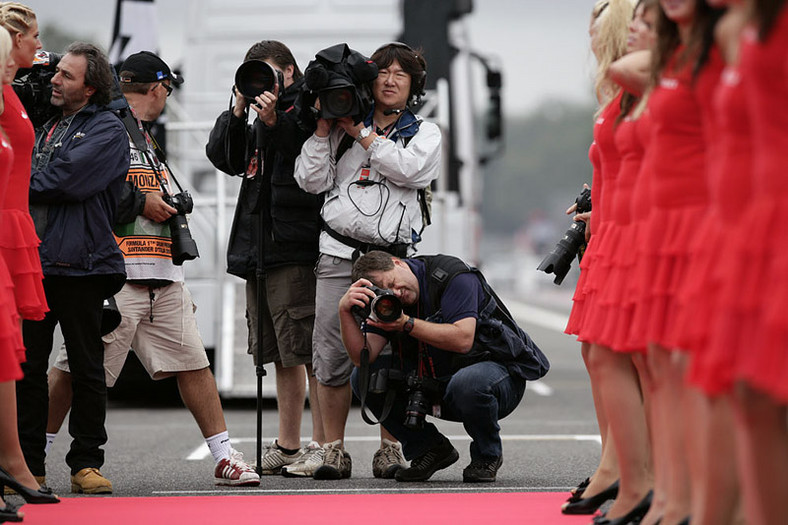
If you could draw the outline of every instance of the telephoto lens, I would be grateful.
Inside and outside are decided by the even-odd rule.
[[[247,100],[251,102],[258,96],[267,91],[273,93],[277,85],[279,85],[279,92],[283,91],[284,82],[282,73],[264,61],[260,60],[248,60],[241,64],[237,70],[235,76],[235,85],[240,94]]]
[[[572,261],[576,256],[580,261],[586,243],[585,236],[586,224],[582,221],[574,221],[554,248],[541,262],[536,270],[555,275],[554,284],[560,285],[570,269]],[[591,211],[591,202],[590,189],[585,188],[576,199],[576,213],[585,213]]]

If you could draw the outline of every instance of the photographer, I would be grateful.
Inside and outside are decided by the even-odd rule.
[[[122,139],[131,149],[131,159],[118,218],[114,231],[125,260],[127,281],[115,298],[122,317],[120,325],[104,338],[104,366],[108,385],[112,386],[120,373],[131,346],[150,376],[156,380],[175,376],[183,402],[193,415],[215,460],[214,481],[220,485],[259,485],[259,477],[231,446],[215,381],[198,330],[191,296],[185,284],[182,266],[174,264],[173,258],[179,255],[170,237],[173,220],[191,206],[191,198],[184,192],[173,195],[170,188],[171,176],[143,125],[158,118],[174,85],[182,83],[183,79],[173,74],[167,64],[152,52],[142,51],[128,57],[121,66],[120,76],[121,88],[134,114],[125,116],[126,135]],[[49,433],[56,433],[68,409],[69,364],[61,353],[50,375],[50,414],[58,415],[49,422]],[[96,488],[96,492],[112,492],[108,480],[104,486]]]
[[[101,320],[103,301],[121,288],[125,275],[122,255],[112,233],[124,179],[129,167],[129,147],[122,124],[114,114],[103,108],[110,101],[112,80],[111,67],[102,51],[90,44],[74,43],[67,50],[52,78],[51,104],[57,108],[57,115],[37,130],[33,152],[29,199],[36,231],[41,240],[39,250],[44,279],[44,289],[50,310],[41,321],[24,320],[23,332],[27,361],[22,365],[24,376],[17,384],[18,423],[20,440],[26,461],[33,475],[44,477],[47,406],[47,370],[56,325],[60,324],[69,357],[74,364],[73,411],[68,428],[74,440],[65,459],[72,473],[72,487],[106,486],[99,470],[105,459],[101,447],[106,441],[106,387],[102,364]],[[34,47],[37,40],[34,33],[25,38]]]
[[[311,465],[322,458],[323,436],[317,397],[317,388],[312,369],[312,334],[315,306],[315,264],[317,260],[322,195],[313,195],[299,188],[293,177],[295,159],[309,134],[301,125],[295,107],[303,82],[303,75],[289,49],[281,41],[265,40],[253,45],[246,54],[242,67],[258,67],[252,73],[272,67],[283,82],[276,81],[270,90],[254,91],[254,102],[235,89],[235,103],[232,110],[223,112],[216,121],[206,147],[206,154],[216,168],[230,175],[240,175],[242,179],[227,251],[227,272],[246,280],[246,312],[248,331],[248,350],[257,364],[258,322],[262,322],[264,339],[261,349],[261,364],[274,362],[275,366],[279,421],[279,436],[262,458],[262,474],[276,474],[299,459]],[[309,379],[310,406],[313,426],[312,442],[301,451],[300,436],[307,375]],[[258,117],[252,126],[247,124],[247,109],[252,109]],[[292,471],[289,475],[312,476],[309,468]],[[238,84],[245,84],[245,79],[236,77]],[[258,313],[258,300],[264,310]]]
[[[337,304],[351,282],[352,260],[360,254],[376,248],[405,256],[418,240],[423,224],[418,193],[439,176],[441,153],[441,132],[435,124],[422,121],[409,108],[423,93],[426,74],[426,63],[422,55],[404,44],[394,43],[382,46],[370,57],[380,71],[372,86],[374,106],[360,123],[350,116],[332,120],[318,119],[315,133],[306,141],[296,162],[295,177],[301,187],[311,193],[326,193],[322,213],[324,225],[320,238],[320,256],[317,267],[316,313],[314,335],[314,364],[326,442],[325,464],[314,472],[315,479],[337,479],[350,476],[350,460],[343,446],[345,427],[352,397],[349,382],[352,366],[342,345],[337,308]],[[382,427],[382,445],[373,459],[373,474],[377,477],[391,477],[404,462],[398,447]]]
[[[471,463],[463,471],[464,482],[492,482],[502,463],[502,448],[498,420],[513,412],[524,395],[527,380],[537,380],[549,370],[548,360],[526,333],[521,330],[479,272],[455,257],[440,255],[401,259],[376,250],[357,259],[353,269],[353,283],[339,303],[342,339],[350,358],[357,367],[364,365],[365,351],[377,370],[397,371],[406,380],[379,390],[393,390],[393,403],[384,408],[384,393],[374,393],[367,398],[370,409],[402,444],[406,459],[411,459],[411,467],[396,472],[397,481],[423,481],[457,461],[458,452],[433,424],[424,422],[425,414],[462,423],[472,440],[470,447]],[[389,289],[401,302],[402,310],[395,319],[384,322],[369,316],[360,328],[353,308],[365,308],[376,295],[371,286]],[[367,383],[362,369],[355,368],[352,381],[355,394],[363,400],[366,394],[359,388]],[[392,342],[393,355],[378,357],[388,340]]]

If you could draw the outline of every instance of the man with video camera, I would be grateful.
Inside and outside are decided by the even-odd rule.
[[[493,482],[503,460],[499,420],[514,411],[524,395],[527,381],[544,377],[549,368],[548,360],[525,332],[519,328],[506,308],[477,269],[452,256],[439,255],[402,259],[381,251],[372,251],[360,257],[354,264],[351,285],[339,303],[342,339],[348,354],[356,367],[351,380],[356,395],[365,402],[380,421],[402,444],[405,456],[411,461],[410,467],[398,471],[394,477],[399,481],[426,481],[438,470],[448,467],[460,458],[457,451],[432,423],[425,422],[425,415],[462,423],[472,440],[470,447],[471,463],[463,470],[463,482]],[[392,343],[392,355],[379,355],[388,341]],[[369,376],[368,363],[376,374]],[[365,317],[360,327],[358,317]]]
[[[222,113],[217,119],[206,147],[206,154],[216,168],[230,175],[240,175],[242,180],[227,252],[227,272],[246,280],[246,312],[248,331],[248,352],[253,355],[255,366],[274,362],[279,420],[279,435],[261,459],[261,474],[279,474],[286,467],[300,460],[314,462],[322,452],[323,436],[315,380],[312,371],[312,335],[315,307],[315,280],[314,267],[317,259],[322,195],[313,195],[299,188],[293,177],[295,159],[309,134],[300,123],[296,106],[303,84],[303,76],[288,46],[275,40],[263,40],[251,46],[236,74],[235,103],[232,109]],[[310,408],[313,426],[311,443],[302,449],[300,439],[307,375],[309,379]],[[250,109],[257,117],[252,125],[247,124]],[[258,330],[262,330],[263,342],[259,345]]]
[[[95,46],[77,42],[68,47],[51,80],[52,92],[49,102],[56,108],[56,115],[37,130],[32,160],[29,200],[37,234],[42,241],[39,250],[44,277],[43,283],[50,310],[42,321],[23,321],[23,331],[27,362],[22,364],[24,378],[17,382],[18,423],[20,440],[28,467],[41,480],[45,474],[45,452],[48,393],[46,373],[56,325],[60,326],[73,367],[73,413],[69,423],[69,432],[74,438],[66,458],[75,487],[105,482],[99,471],[104,462],[103,446],[106,442],[106,387],[103,369],[103,347],[101,339],[102,303],[121,287],[125,277],[123,258],[113,237],[112,230],[125,176],[129,166],[129,147],[122,124],[115,115],[104,107],[111,99],[112,71],[105,54]]]
[[[314,479],[337,479],[351,477],[351,459],[344,447],[345,427],[352,399],[349,381],[353,367],[342,345],[336,305],[351,283],[352,262],[357,255],[377,248],[404,256],[411,252],[425,225],[419,195],[440,173],[441,151],[441,130],[433,123],[423,121],[410,108],[424,94],[426,62],[422,54],[401,43],[382,45],[368,60],[354,51],[337,63],[336,58],[346,45],[335,46],[319,53],[318,58],[334,58],[334,62],[314,70],[314,77],[329,88],[338,70],[371,78],[373,107],[358,107],[359,113],[339,116],[336,112],[327,113],[337,91],[329,89],[319,95],[320,108],[315,132],[305,143],[296,162],[295,177],[301,187],[311,193],[326,193],[321,213],[324,223],[320,239],[320,256],[316,269],[317,277],[313,364],[318,383],[318,393],[326,442],[324,463],[313,472]],[[381,446],[373,458],[373,476],[389,478],[405,463],[398,445],[381,427]],[[367,91],[367,85],[355,85],[355,92]],[[311,63],[305,74],[310,84]],[[368,74],[369,66],[377,70]]]
[[[122,140],[131,147],[131,161],[114,231],[125,260],[127,280],[115,299],[122,318],[120,326],[104,337],[104,364],[107,385],[112,386],[118,377],[131,347],[152,378],[157,380],[175,376],[183,402],[193,415],[215,460],[214,480],[217,485],[259,485],[259,477],[231,446],[216,385],[196,323],[195,307],[185,282],[182,261],[196,258],[196,248],[190,236],[186,237],[184,214],[191,211],[191,198],[187,192],[174,193],[171,185],[174,180],[160,151],[148,134],[145,123],[156,121],[163,110],[168,96],[184,80],[173,73],[163,60],[149,50],[129,55],[120,68],[120,86],[131,109],[123,118],[126,133]],[[50,375],[50,412],[49,433],[56,433],[68,410],[69,363],[62,350]],[[112,484],[107,480],[104,485],[95,487],[93,492],[112,492]],[[179,242],[174,230],[181,230]]]

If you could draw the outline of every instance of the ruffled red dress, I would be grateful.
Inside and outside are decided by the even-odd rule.
[[[4,259],[0,254],[0,382],[14,381],[22,378],[23,374],[20,365],[25,359],[24,347],[22,341],[19,318],[16,308],[14,297],[14,286]],[[11,145],[4,133],[0,132],[0,196],[4,195],[12,164],[14,155]],[[5,228],[5,225],[0,217],[0,227]]]
[[[588,337],[593,331],[588,323],[598,298],[598,292],[604,286],[606,269],[602,264],[597,264],[599,251],[605,241],[606,221],[610,214],[610,204],[615,193],[615,179],[618,173],[620,158],[616,149],[614,137],[614,124],[620,112],[622,92],[603,109],[594,126],[594,142],[600,163],[595,168],[592,183],[592,210],[590,226],[592,234],[580,265],[581,271],[573,299],[573,306],[565,332],[577,336],[580,342],[596,342]]]
[[[719,51],[712,47],[708,61],[695,79],[692,73],[693,60],[688,60],[679,68],[677,62],[684,52],[681,47],[674,55],[649,99],[649,109],[652,120],[649,148],[653,150],[650,157],[651,181],[651,210],[644,227],[643,240],[646,244],[643,255],[650,261],[639,266],[639,271],[635,277],[645,290],[631,327],[633,341],[644,339],[670,349],[677,348],[676,324],[680,311],[678,304],[679,290],[684,286],[690,259],[690,248],[707,209],[708,193],[706,174],[707,155],[706,146],[708,129],[704,127],[704,118],[711,114],[711,97],[723,67]]]
[[[788,404],[788,280],[785,276],[788,271],[788,231],[781,227],[788,190],[785,178],[788,161],[788,63],[788,7],[783,9],[766,40],[760,43],[754,30],[745,30],[741,52],[741,71],[752,132],[752,196],[737,228],[731,234],[730,257],[726,257],[726,284],[722,300],[722,310],[734,314],[736,322],[732,327],[722,319],[712,338],[713,349],[724,342],[735,357],[733,379],[740,379],[772,396],[782,403]],[[711,384],[719,388],[727,385]]]
[[[7,85],[3,87],[5,109],[0,118],[0,125],[6,132],[14,151],[14,161],[11,169],[7,192],[2,202],[2,220],[3,226],[0,232],[0,249],[7,262],[15,288],[15,298],[18,311],[24,319],[35,320],[42,320],[48,308],[42,282],[43,277],[38,250],[40,241],[35,232],[35,227],[29,212],[29,187],[31,168],[31,157],[34,144],[34,134],[33,127],[23,106],[11,87]]]

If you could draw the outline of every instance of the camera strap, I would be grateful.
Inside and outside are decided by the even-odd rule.
[[[388,418],[390,412],[397,393],[395,389],[387,389],[380,418],[376,421],[374,418],[367,415],[366,399],[368,394],[370,373],[369,366],[369,351],[367,343],[366,331],[364,331],[364,344],[361,352],[359,372],[359,395],[361,406],[361,412],[362,418],[367,424],[372,425],[380,424]]]

